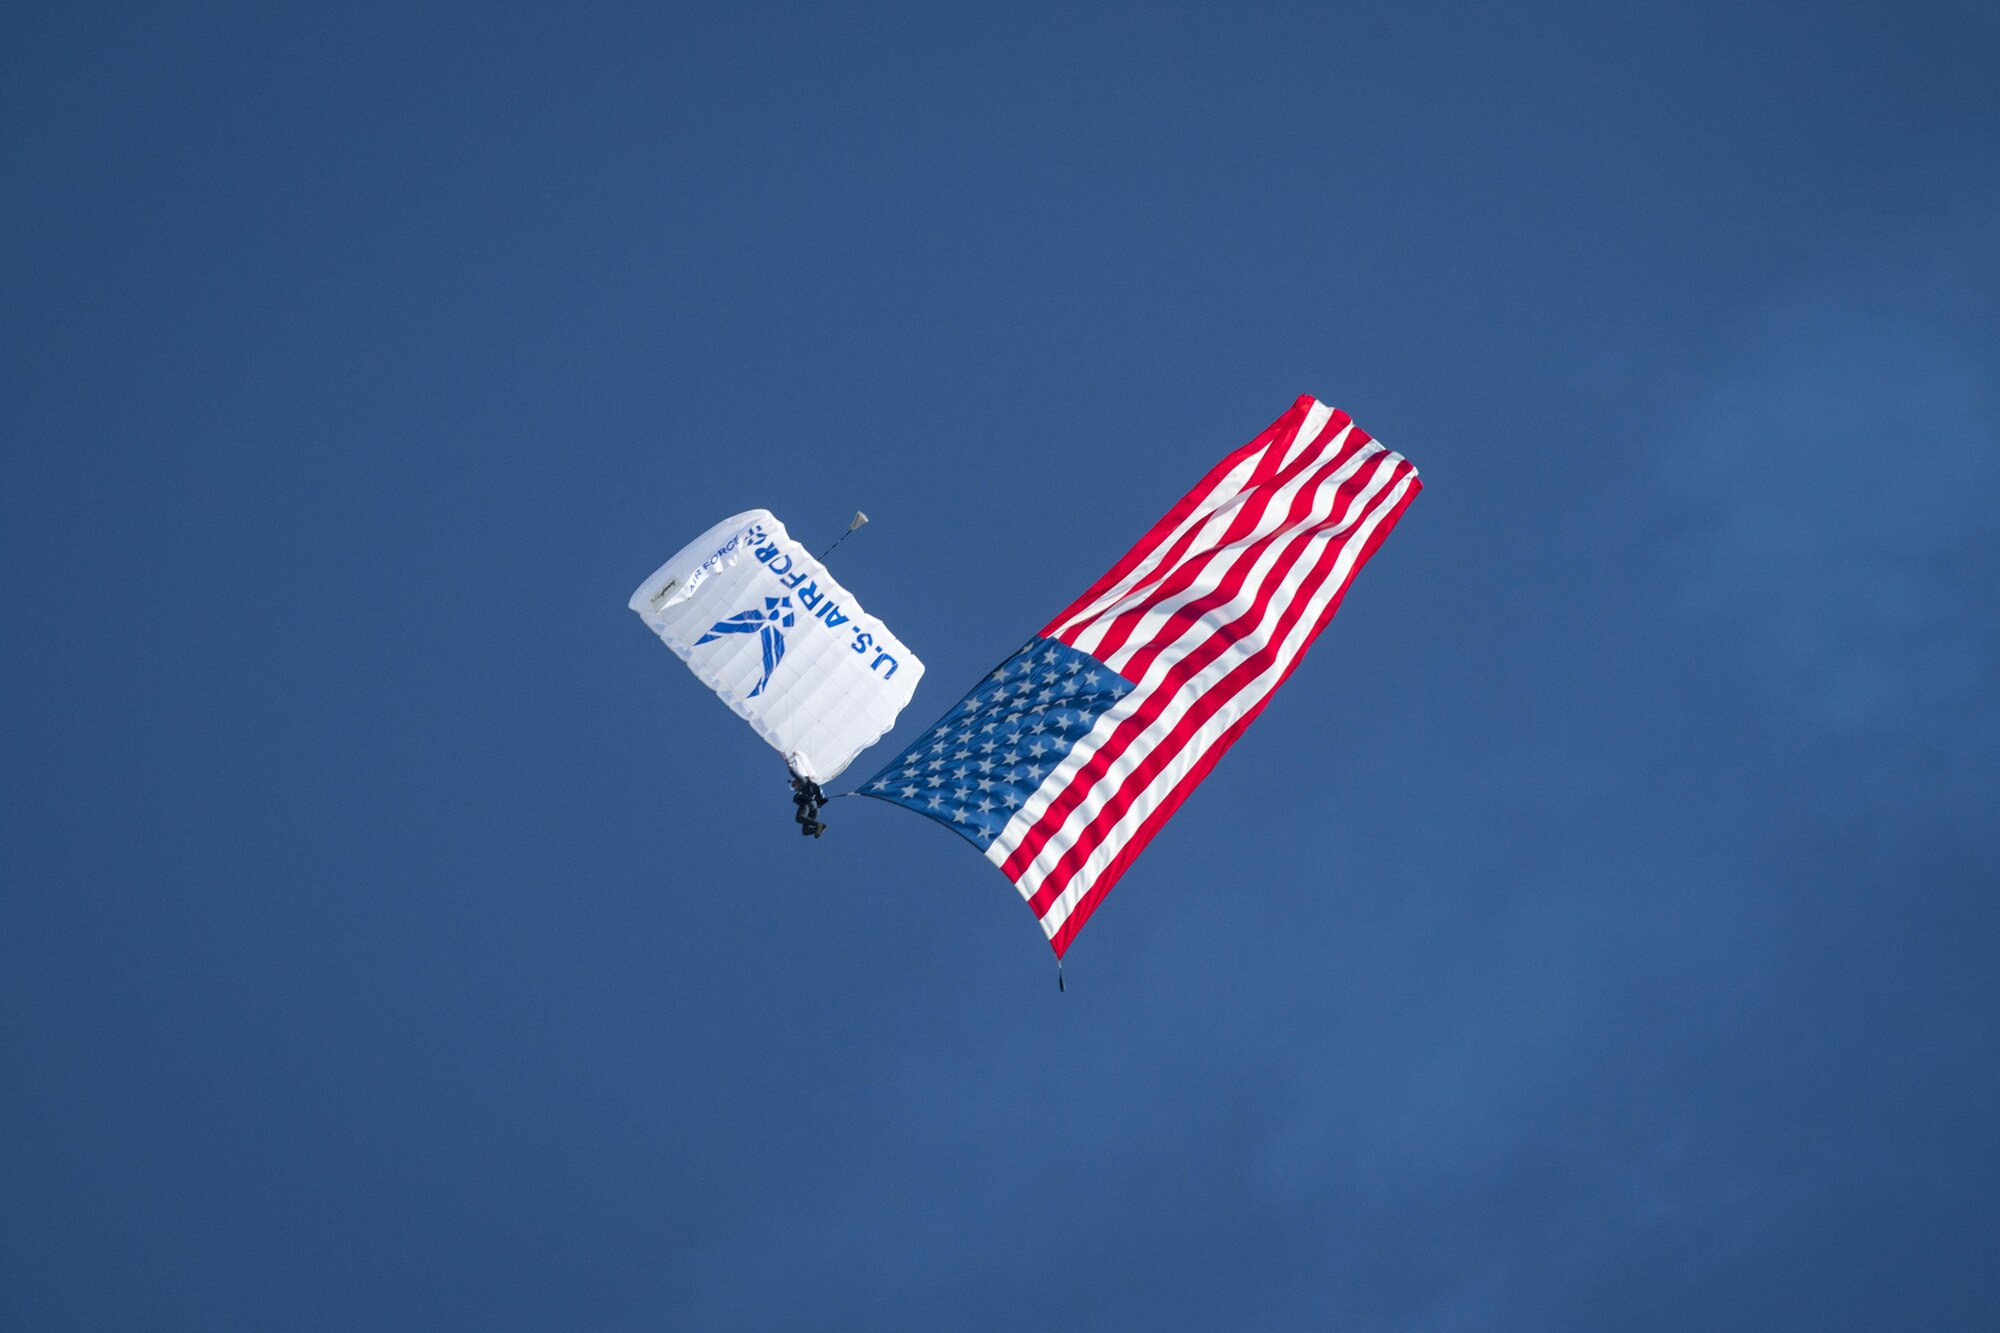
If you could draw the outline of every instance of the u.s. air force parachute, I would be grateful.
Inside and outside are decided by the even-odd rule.
[[[825,828],[815,818],[823,798],[818,785],[831,780],[890,729],[921,678],[924,664],[877,619],[867,614],[818,559],[792,539],[774,516],[761,508],[726,519],[690,543],[641,583],[627,603],[695,674],[785,758],[791,773],[802,832],[816,836]]]

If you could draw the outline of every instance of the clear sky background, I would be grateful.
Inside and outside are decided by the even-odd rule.
[[[2000,23],[1991,4],[1732,4],[1464,6],[26,6],[0,46],[4,802],[0,804],[0,1326],[19,1330],[714,1329],[1986,1330],[2000,1325],[2000,818]],[[837,801],[823,842],[796,836],[781,763],[624,609],[637,581],[711,522],[762,505],[817,547],[866,510],[835,571],[928,662],[885,758],[1086,585],[1212,464],[1304,393],[1335,403],[1421,468],[1427,485],[1304,665],[1081,933],[1059,995],[1052,956],[1010,885],[947,830],[873,801]]]

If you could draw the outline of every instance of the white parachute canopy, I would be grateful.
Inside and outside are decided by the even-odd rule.
[[[913,695],[924,665],[877,619],[867,614],[818,560],[790,537],[775,516],[762,509],[739,514],[713,527],[656,570],[633,594],[628,604],[695,673],[784,757],[795,772],[816,782],[828,782],[887,731]]]

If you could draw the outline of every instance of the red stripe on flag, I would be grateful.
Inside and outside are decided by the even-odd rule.
[[[1233,602],[1264,552],[1303,523],[1321,497],[1321,486],[1347,464],[1362,445],[1357,444],[1354,450],[1343,448],[1319,467],[1310,480],[1292,498],[1281,525],[1246,549],[1216,589],[1171,612],[1165,624],[1149,637],[1149,643],[1131,654],[1116,667],[1127,679],[1140,680],[1151,667],[1209,612]],[[1291,562],[1289,550],[1264,570],[1251,611],[1215,631],[1228,642],[1236,641],[1239,627],[1254,626],[1269,600],[1269,590],[1281,585]],[[1325,522],[1313,525],[1299,534],[1308,537],[1341,519],[1342,507],[1364,488],[1371,470],[1361,469],[1336,489],[1334,505]],[[1176,684],[1195,674],[1178,666],[1169,672]],[[1194,567],[1198,572],[1206,569],[1208,561]]]
[[[1224,550],[1256,532],[1281,490],[1294,479],[1322,465],[1315,453],[1330,437],[1324,432],[1306,445],[1289,464],[1278,466],[1292,443],[1272,444],[1239,493],[1244,502],[1238,506],[1220,538],[1208,541],[1198,559],[1184,559],[1149,589],[1144,600],[1108,618],[1098,617],[1075,629],[1077,639],[1095,625],[1100,633],[1085,650],[1104,662],[1124,647],[1155,606],[1192,586]],[[1287,522],[1296,521],[1301,500],[1309,504],[1318,485],[1317,481],[1296,493],[1287,512]],[[1146,656],[1149,662],[1169,640],[1157,632],[1148,635],[1151,651]],[[1143,674],[1143,666],[1121,664],[1121,674],[1135,681]],[[1344,441],[1340,450],[1320,471],[1327,471],[1349,452]],[[1244,564],[1255,552],[1246,552],[1236,563]],[[1197,532],[1191,529],[1187,537],[1191,541]]]
[[[1079,930],[1129,866],[1272,698],[1302,661],[1308,648],[1332,619],[1354,579],[1398,521],[1412,499],[1422,488],[1422,482],[1411,476],[1409,486],[1368,537],[1349,572],[1294,655],[1271,686],[1234,723],[1200,754],[1188,772],[1150,809],[1071,910],[1049,942],[1059,958],[1063,956]],[[1081,837],[1035,893],[1039,899],[1050,880],[1060,878],[1066,883],[1088,853],[1076,854],[1093,845],[1088,835]],[[1180,747],[1171,739],[1153,751],[1133,778],[1142,790],[1144,781],[1165,765],[1159,756],[1176,754]],[[1391,490],[1408,474],[1408,463],[1401,463],[1387,490]],[[1060,890],[1046,895],[1048,903],[1061,894]],[[1037,916],[1046,915],[1046,905],[1037,909]],[[1330,543],[1330,553],[1345,549]],[[1177,739],[1185,728],[1176,728]]]
[[[1282,658],[1289,636],[1309,607],[1312,595],[1308,591],[1285,603],[1274,626],[1258,648],[1197,696],[1166,737],[1162,738],[1106,796],[1104,803],[1035,887],[1031,905],[1041,917],[1067,889],[1090,855],[1115,834],[1116,825],[1145,794],[1152,780],[1196,741],[1201,728]],[[1346,541],[1329,541],[1300,588],[1318,591],[1348,549]],[[1399,461],[1377,495],[1386,499],[1408,465]],[[1318,631],[1317,627],[1300,642],[1291,660],[1282,662],[1283,674],[1288,674]],[[1366,554],[1358,555],[1333,600],[1339,598]],[[1257,706],[1277,688],[1275,680],[1256,701]]]
[[[1040,631],[1040,637],[1064,637],[1058,633],[1067,620],[1084,613],[1096,600],[1128,576],[1169,539],[1183,520],[1190,516],[1227,475],[1247,457],[1280,441],[1294,437],[1315,400],[1309,395],[1298,398],[1292,408],[1256,438],[1227,455],[1102,576]],[[1172,555],[1176,559],[1194,533],[1192,528]],[[1172,558],[1161,565],[1171,567]]]
[[[1352,500],[1373,478],[1377,469],[1361,468],[1342,483],[1326,519],[1309,527],[1284,526],[1267,541],[1282,541],[1281,554],[1265,572],[1249,607],[1228,625],[1194,639],[1157,687],[1135,702],[1136,707],[1090,757],[1008,856],[1002,870],[1016,880],[1125,750],[1155,722],[1185,683],[1202,671],[1267,615],[1275,592],[1283,586],[1300,549],[1328,528],[1359,519]],[[1245,560],[1232,567],[1211,600],[1214,606],[1226,605],[1239,594],[1255,562]],[[1208,703],[1207,716],[1233,696],[1236,687],[1225,688],[1236,674],[1235,670],[1197,699],[1196,710]],[[1302,489],[1287,517],[1294,525],[1318,498],[1316,484]],[[1301,609],[1322,576],[1317,565],[1312,575],[1300,582],[1293,605]],[[1045,880],[1030,902],[1039,917],[1061,891],[1045,889]],[[1299,613],[1288,608],[1268,642],[1280,643]],[[1185,720],[1159,747],[1171,751],[1184,742]],[[1320,565],[1336,560],[1345,542],[1329,541]],[[1323,473],[1330,476],[1341,464],[1337,458],[1324,464]],[[1384,462],[1396,456],[1383,452]]]

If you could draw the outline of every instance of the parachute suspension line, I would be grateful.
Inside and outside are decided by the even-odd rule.
[[[865,513],[857,511],[848,529],[841,534],[826,550],[820,553],[817,557],[821,562],[850,535],[869,521]]]
[[[802,835],[815,838],[821,837],[828,827],[816,817],[828,799],[817,782],[800,774],[795,770],[789,770],[795,808],[795,820],[800,826]]]

